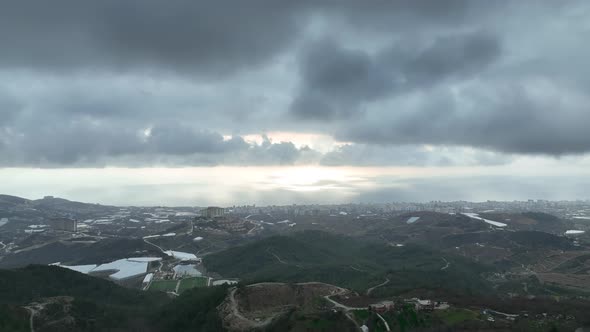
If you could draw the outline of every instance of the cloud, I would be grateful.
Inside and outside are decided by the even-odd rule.
[[[106,155],[116,156],[134,152],[139,150],[141,146],[138,134],[126,128],[100,124],[87,121],[77,121],[54,123],[39,122],[31,125],[35,128],[27,132],[19,132],[12,130],[7,131],[4,138],[5,146],[1,153],[4,157],[0,162],[5,166],[32,166],[73,165],[81,161],[94,162]]]
[[[298,9],[289,3],[259,0],[246,3],[227,1],[175,1],[171,3],[154,0],[124,1],[109,0],[87,3],[71,0],[60,0],[50,3],[25,0],[14,3],[3,4],[0,14],[0,44],[3,50],[0,67],[22,67],[36,70],[63,71],[81,70],[88,71],[127,71],[137,69],[156,72],[160,70],[181,73],[185,71],[207,75],[227,74],[242,68],[263,63],[288,44],[297,32],[297,23],[294,17]]]
[[[195,131],[188,127],[180,126],[157,126],[150,129],[145,141],[146,148],[150,153],[163,154],[181,155],[199,153],[216,154],[237,151],[248,147],[248,144],[240,137],[224,140],[223,136],[217,133],[205,131]]]
[[[79,119],[67,122],[46,122],[45,117],[32,124],[28,122],[35,130],[17,132],[10,130],[0,131],[0,152],[4,157],[0,162],[0,166],[65,167],[87,167],[120,166],[140,167],[145,166],[203,166],[224,165],[247,166],[288,165],[364,166],[445,166],[498,165],[513,161],[510,156],[473,149],[441,148],[413,145],[394,147],[351,144],[336,146],[330,151],[322,153],[307,146],[296,146],[293,142],[285,141],[274,142],[265,135],[260,143],[246,141],[242,136],[224,136],[216,132],[196,127],[171,123],[145,127],[130,127],[123,123],[115,125],[110,121],[101,122],[90,119]]]
[[[0,166],[68,167],[72,166],[81,167],[113,165],[142,166],[191,166],[224,164],[229,165],[292,165],[316,161],[320,154],[307,147],[298,148],[291,142],[272,143],[267,137],[261,144],[247,143],[241,136],[234,136],[226,139],[220,134],[212,131],[195,129],[188,126],[162,125],[144,129],[100,124],[89,121],[83,122],[74,122],[40,126],[34,135],[26,133],[8,133],[4,139],[5,144],[0,145],[0,152],[4,157],[0,162]]]
[[[108,0],[89,3],[70,0],[43,2],[25,0],[3,5],[0,14],[0,166],[21,167],[59,167],[183,165],[290,165],[313,164],[340,165],[496,165],[530,153],[557,156],[590,152],[590,141],[585,124],[590,122],[589,104],[590,73],[585,64],[590,48],[585,46],[588,4],[582,1],[563,3],[496,1],[491,2],[406,0],[361,2],[353,0],[335,1],[204,1]],[[332,147],[305,146],[293,139],[255,144],[243,138],[273,132],[329,135]]]
[[[363,166],[479,166],[496,166],[510,163],[514,158],[508,155],[468,148],[423,146],[419,145],[386,146],[380,145],[351,144],[347,144],[336,148],[323,155],[320,164],[327,166],[342,166],[346,165]]]
[[[379,116],[361,121],[351,122],[341,128],[337,135],[340,139],[371,144],[439,144],[474,147],[509,153],[559,155],[584,153],[590,151],[590,138],[587,134],[586,123],[590,122],[590,113],[585,110],[589,98],[576,92],[565,90],[551,81],[543,80],[537,81],[509,82],[503,80],[492,84],[472,85],[460,91],[454,92],[444,89],[428,97],[420,93],[400,103],[400,113],[376,112]]]
[[[315,163],[321,154],[306,146],[298,148],[291,142],[282,142],[274,143],[265,135],[263,135],[263,142],[260,144],[253,144],[247,151],[243,151],[242,155],[238,156],[238,162],[250,165],[290,165]]]
[[[353,0],[339,1],[288,1],[254,0],[245,3],[226,0],[208,0],[163,2],[156,0],[128,0],[124,2],[113,0],[85,3],[73,0],[57,0],[50,3],[24,0],[3,4],[0,14],[0,45],[3,50],[0,60],[0,67],[18,67],[55,72],[78,70],[123,72],[142,70],[150,72],[171,71],[180,74],[216,76],[231,74],[236,71],[263,65],[303,36],[310,21],[318,17],[332,25],[342,22],[376,31],[387,31],[394,27],[398,28],[423,25],[454,26],[478,16],[486,15],[490,5],[476,4],[463,0],[448,1],[443,5],[421,0],[417,1],[400,0],[383,2],[359,3]]]
[[[293,114],[298,118],[324,120],[349,117],[360,110],[360,106],[364,103],[374,101],[394,94],[411,92],[416,89],[424,89],[451,78],[464,78],[469,75],[482,71],[500,55],[499,41],[493,36],[479,31],[472,33],[451,35],[438,37],[422,46],[416,47],[415,43],[409,41],[397,42],[373,54],[360,50],[344,47],[331,39],[316,41],[307,46],[300,58],[301,85],[300,94],[296,97],[292,107]]]
[[[379,68],[369,54],[359,50],[345,49],[332,40],[321,40],[308,45],[300,61],[300,73],[302,80],[301,94],[296,98],[292,107],[292,111],[297,117],[323,120],[348,116],[355,112],[359,104],[365,101],[374,99],[388,92],[392,83],[388,75],[383,75]]]

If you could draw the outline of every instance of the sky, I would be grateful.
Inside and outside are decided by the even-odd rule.
[[[393,0],[389,1],[324,0],[212,1],[106,0],[0,1],[0,192],[34,198],[50,195],[92,202],[125,205],[210,205],[375,202],[445,200],[588,199],[590,155],[590,69],[589,65],[590,3],[582,0],[550,1]]]

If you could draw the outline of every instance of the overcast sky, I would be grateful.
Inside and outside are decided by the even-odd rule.
[[[122,204],[257,203],[418,200],[441,199],[590,198],[584,189],[590,149],[590,43],[590,3],[586,1],[473,1],[469,0],[313,1],[224,1],[100,0],[0,1],[0,192],[28,196],[60,194],[69,198]],[[56,174],[75,174],[53,184]],[[141,172],[151,178],[129,178]]]

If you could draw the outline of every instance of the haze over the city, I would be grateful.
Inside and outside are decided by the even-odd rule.
[[[162,1],[37,1],[2,2],[0,16],[0,193],[35,198],[51,195],[90,202],[123,205],[205,205],[375,202],[444,200],[589,199],[590,135],[588,44],[590,3],[583,1],[246,1],[176,2]]]

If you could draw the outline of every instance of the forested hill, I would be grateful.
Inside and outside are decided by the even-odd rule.
[[[217,305],[221,303],[227,292],[225,287],[199,288],[187,291],[175,299],[169,298],[166,294],[158,292],[147,292],[122,287],[106,280],[89,276],[70,270],[52,266],[31,265],[25,268],[10,270],[0,270],[0,331],[29,331],[29,314],[23,307],[33,302],[44,303],[45,309],[35,317],[35,330],[43,332],[52,331],[140,331],[145,332],[196,331],[203,327],[210,327],[212,331],[219,331],[221,324],[216,312]]]
[[[319,231],[306,231],[289,236],[275,236],[253,243],[228,249],[222,252],[206,256],[205,264],[210,271],[214,271],[228,277],[237,277],[243,279],[246,283],[258,281],[271,281],[294,282],[319,281],[363,291],[381,282],[386,278],[396,280],[380,290],[391,294],[414,288],[446,288],[461,291],[477,292],[489,290],[489,285],[479,274],[492,270],[490,267],[476,263],[464,258],[414,245],[400,246],[393,246],[381,243],[377,244],[364,242],[354,238],[335,235]],[[459,288],[456,282],[457,277],[463,280]]]

